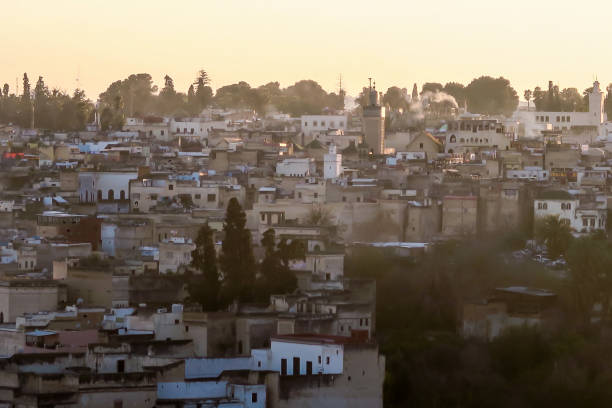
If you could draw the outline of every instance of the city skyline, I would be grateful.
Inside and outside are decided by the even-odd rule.
[[[549,1],[529,2],[520,0],[509,7],[478,0],[466,4],[444,2],[444,14],[439,13],[434,5],[422,4],[411,8],[403,2],[389,2],[383,7],[373,8],[362,2],[337,2],[330,5],[317,0],[304,4],[270,1],[264,9],[239,0],[218,4],[184,1],[164,7],[165,3],[137,1],[128,3],[92,1],[85,4],[69,0],[61,0],[52,4],[36,1],[27,5],[15,3],[5,5],[5,21],[0,30],[5,38],[12,38],[4,47],[8,56],[0,67],[0,81],[8,83],[14,92],[16,82],[20,89],[22,72],[27,72],[32,83],[41,74],[49,86],[71,91],[78,85],[93,101],[112,82],[134,73],[148,72],[160,88],[166,73],[173,78],[178,91],[185,92],[199,69],[208,70],[214,89],[243,80],[255,87],[275,80],[285,87],[301,79],[314,79],[328,91],[337,90],[339,75],[349,95],[355,96],[371,77],[376,79],[377,87],[381,92],[394,85],[411,89],[413,83],[457,81],[467,85],[473,78],[483,75],[507,77],[522,99],[523,89],[546,86],[550,79],[562,87],[576,87],[581,92],[597,77],[605,87],[607,71],[612,69],[612,59],[600,53],[598,40],[612,34],[612,30],[597,22],[596,17],[612,10],[612,5],[592,0],[579,9],[554,5]],[[30,30],[21,34],[23,25],[20,18],[28,18]]]

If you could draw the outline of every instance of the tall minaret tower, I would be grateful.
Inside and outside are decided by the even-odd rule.
[[[370,81],[370,85],[367,89],[368,94],[367,101],[367,105],[363,107],[363,117],[362,122],[364,137],[369,149],[370,153],[377,155],[383,154],[384,150],[385,118],[385,109],[380,104],[380,99],[375,87],[375,82],[373,86]]]
[[[606,120],[604,108],[604,95],[600,88],[600,83],[596,80],[593,84],[593,88],[589,96],[589,113],[593,116],[593,120],[594,124],[598,126]]]

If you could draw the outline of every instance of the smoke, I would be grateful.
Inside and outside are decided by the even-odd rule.
[[[419,99],[410,102],[409,111],[413,120],[420,120],[424,119],[424,115],[426,110],[434,108],[438,105],[450,105],[446,107],[458,109],[458,104],[453,96],[441,91],[435,92],[427,91],[422,93]]]

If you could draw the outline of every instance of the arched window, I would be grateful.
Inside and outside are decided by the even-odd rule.
[[[120,198],[121,200],[125,200],[126,196],[125,198],[125,192],[126,191],[122,190],[120,192]]]
[[[98,201],[102,200],[102,192],[103,191],[99,190],[97,192],[97,199]]]
[[[450,143],[456,143],[456,137],[455,135],[451,135],[450,139]]]
[[[108,197],[107,195],[108,200],[114,200],[114,190],[112,189],[111,188],[108,192]]]

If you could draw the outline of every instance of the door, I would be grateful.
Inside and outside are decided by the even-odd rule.
[[[283,359],[285,358],[281,359],[281,376],[286,376],[287,374],[287,359]]]
[[[295,376],[300,375],[300,358],[298,357],[294,357],[293,360],[293,375]]]
[[[312,375],[312,363],[311,361],[307,361],[306,368],[306,374],[308,375]]]

